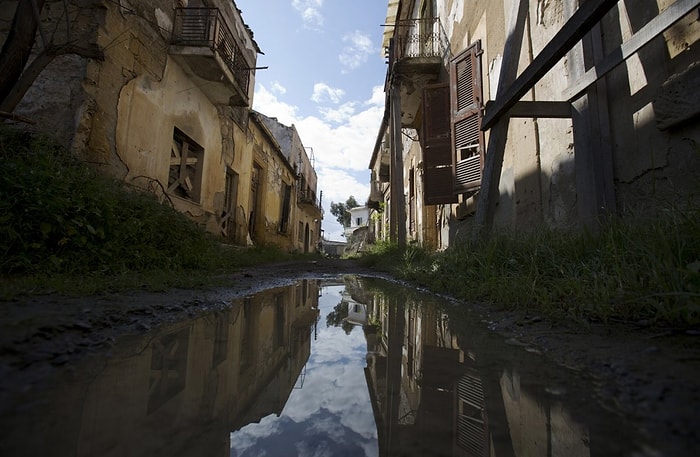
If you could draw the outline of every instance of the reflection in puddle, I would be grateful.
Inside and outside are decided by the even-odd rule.
[[[148,334],[122,338],[109,355],[82,367],[68,367],[39,392],[12,392],[11,401],[2,406],[0,421],[0,455],[105,456],[417,456],[606,456],[633,455],[636,437],[612,414],[596,408],[588,388],[566,371],[543,364],[541,357],[507,345],[440,299],[382,281],[349,276],[334,283],[304,280],[293,286],[273,289],[231,303],[231,307],[187,321],[164,326]]]

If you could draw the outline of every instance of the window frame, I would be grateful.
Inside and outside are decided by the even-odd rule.
[[[205,152],[204,148],[182,131],[176,127],[173,128],[173,139],[171,145],[170,158],[168,170],[168,178],[167,193],[170,195],[199,204],[201,200],[203,179],[204,157]]]

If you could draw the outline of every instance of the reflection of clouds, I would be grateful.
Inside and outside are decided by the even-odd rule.
[[[244,455],[249,456],[262,456],[266,455],[263,451],[252,449],[260,439],[279,433],[280,424],[275,415],[271,414],[261,419],[259,423],[254,423],[243,427],[236,432],[231,434],[230,441],[230,446],[232,450],[232,456]],[[234,453],[233,449],[237,449],[238,453]]]
[[[362,331],[347,335],[339,328],[320,329],[316,340],[312,342],[312,353],[307,363],[306,375],[302,389],[294,389],[279,418],[268,416],[258,424],[252,424],[231,435],[231,457],[293,455],[314,456],[322,457],[339,455],[377,456],[377,433],[364,373],[366,350],[366,343]],[[337,303],[343,286],[325,287],[318,304],[322,314],[330,312]]]

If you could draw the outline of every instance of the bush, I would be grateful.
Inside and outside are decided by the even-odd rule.
[[[0,169],[0,250],[3,254],[0,269],[5,275],[46,274],[77,274],[94,273],[111,274],[158,269],[187,269],[208,267],[219,246],[199,227],[172,208],[160,204],[149,194],[125,189],[122,184],[98,173],[74,158],[64,149],[44,139],[4,128],[0,133],[0,155],[3,165]]]

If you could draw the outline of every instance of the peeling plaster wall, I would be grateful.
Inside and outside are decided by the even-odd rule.
[[[217,224],[213,217],[223,209],[223,201],[219,198],[215,206],[215,195],[224,188],[225,170],[222,163],[222,138],[218,111],[199,90],[190,86],[190,81],[174,61],[169,60],[161,81],[154,81],[147,75],[140,76],[127,83],[121,92],[117,111],[116,152],[128,171],[125,177],[126,182],[140,183],[139,177],[149,177],[157,180],[163,188],[167,188],[174,129],[179,129],[205,149],[199,203],[170,195],[177,210],[185,212],[215,233]]]
[[[700,189],[700,126],[696,119],[664,130],[659,129],[655,103],[661,95],[661,86],[671,77],[685,78],[691,66],[699,64],[700,26],[697,10],[688,15],[612,72],[607,79],[611,129],[614,151],[614,170],[618,210],[622,212],[645,212],[673,207],[678,209],[696,205]],[[604,45],[607,53],[628,38],[653,17],[673,3],[669,0],[639,0],[634,2],[623,0],[603,22],[605,34]],[[697,90],[697,81],[684,88],[689,94]]]
[[[695,10],[606,77],[614,169],[614,182],[619,212],[666,207],[671,203],[688,206],[697,199],[700,180],[700,139],[697,118],[665,130],[659,128],[660,119],[655,106],[661,96],[659,87],[673,77],[680,79],[679,87],[692,94],[698,78],[689,69],[700,60],[697,52],[700,24]],[[494,228],[534,229],[542,225],[553,227],[574,227],[578,224],[577,193],[586,191],[576,188],[575,153],[572,121],[568,119],[529,119],[511,119],[499,186],[500,194],[494,221]],[[506,28],[515,0],[504,0],[495,2],[440,0],[437,7],[455,55],[478,39],[482,44],[482,73],[484,100],[496,99],[496,88],[502,63]],[[565,0],[538,0],[528,2],[528,14],[519,62],[519,75],[565,24]],[[660,12],[672,4],[672,0],[622,0],[602,22],[605,54],[609,53]],[[576,81],[569,75],[567,57],[558,62],[521,100],[562,101],[562,92]],[[449,229],[451,239],[468,230],[472,218],[456,221],[453,217],[454,209],[443,208],[442,216],[453,228]],[[474,207],[470,198],[457,208],[456,215],[465,210],[461,206]]]
[[[57,57],[41,74],[15,111],[36,120],[38,128],[54,135],[78,156],[101,170],[127,182],[154,191],[213,233],[220,234],[224,197],[226,170],[230,169],[239,174],[237,212],[244,220],[248,209],[252,156],[251,141],[247,133],[248,111],[246,107],[214,106],[168,54],[176,6],[187,6],[187,1],[157,0],[146,2],[72,0],[68,2],[48,1],[42,11],[42,27],[55,32],[54,42],[60,44],[65,34],[64,6],[68,4],[68,15],[71,19],[71,39],[83,43],[96,43],[104,52],[104,62],[71,55]],[[200,202],[195,202],[164,194],[168,181],[170,154],[175,126],[204,148],[204,158]],[[255,66],[257,47],[245,26],[234,12],[235,4],[224,0],[214,0],[211,6],[220,8],[241,44],[245,59],[251,67]],[[0,40],[5,40],[17,2],[4,2],[0,17]],[[248,94],[252,104],[255,72],[251,72]]]

